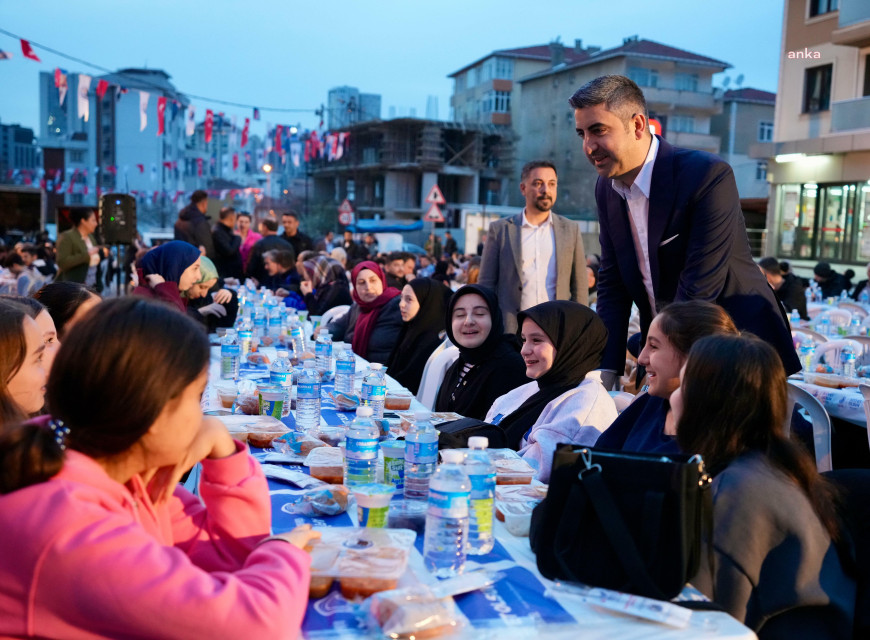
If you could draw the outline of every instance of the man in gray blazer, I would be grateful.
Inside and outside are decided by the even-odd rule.
[[[557,174],[553,164],[546,161],[532,161],[522,168],[520,188],[527,204],[521,214],[496,221],[490,225],[482,256],[479,283],[496,291],[503,316],[506,331],[513,334],[517,329],[516,315],[520,311],[550,300],[571,300],[584,304],[588,303],[588,282],[583,244],[578,224],[550,211],[557,197]]]

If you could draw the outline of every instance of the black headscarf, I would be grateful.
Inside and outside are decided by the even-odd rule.
[[[444,330],[445,306],[451,292],[441,284],[429,278],[416,278],[409,283],[421,307],[415,317],[408,322],[404,322],[395,347],[387,363],[389,374],[413,393],[417,393],[425,365],[429,357],[443,339],[441,334]]]
[[[445,318],[447,335],[453,344],[457,346],[464,361],[471,364],[479,364],[485,361],[500,344],[506,341],[516,345],[514,336],[505,335],[503,319],[496,294],[490,289],[476,284],[462,286],[450,299]],[[467,294],[476,294],[483,298],[490,312],[492,325],[488,336],[480,346],[473,348],[464,347],[456,340],[452,328],[452,318],[454,309],[460,299]]]
[[[535,306],[518,314],[517,320],[520,332],[527,317],[538,325],[554,344],[556,352],[553,364],[549,370],[537,380],[539,391],[530,397],[517,409],[502,420],[499,425],[505,430],[509,446],[518,449],[522,439],[537,420],[544,409],[551,401],[580,384],[589,372],[599,367],[607,339],[607,331],[603,322],[596,313],[584,305],[569,301],[550,301]]]

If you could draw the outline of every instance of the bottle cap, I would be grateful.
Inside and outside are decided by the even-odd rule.
[[[277,353],[278,358],[285,359],[289,357],[289,352],[286,350],[278,350]]]
[[[304,361],[303,368],[306,369],[314,369],[316,365],[315,361],[313,359],[309,359]]]
[[[414,418],[416,422],[429,421],[431,417],[431,413],[427,411],[416,411],[414,414]]]
[[[365,418],[366,417],[373,417],[373,408],[370,406],[359,406],[356,411],[356,416]]]
[[[464,455],[461,451],[453,449],[443,450],[441,453],[442,462],[446,464],[462,464]]]
[[[488,438],[483,436],[473,436],[468,438],[468,444],[469,448],[474,449],[486,449],[488,446]]]
[[[325,340],[331,340],[332,337],[330,333],[325,331],[321,331],[319,334],[319,338],[321,338]]]

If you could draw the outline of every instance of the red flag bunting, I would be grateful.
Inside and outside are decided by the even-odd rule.
[[[239,158],[238,153],[234,153],[232,162],[233,168],[234,171],[238,170],[239,166]]]
[[[197,175],[201,177],[203,174],[203,159],[201,158],[196,158],[197,170]]]
[[[283,155],[282,145],[283,127],[282,125],[277,125],[275,132],[275,141],[274,146],[275,150],[279,155]]]
[[[20,39],[21,45],[22,53],[24,57],[35,61],[37,62],[41,62],[40,58],[36,55],[32,48],[28,40]]]
[[[248,141],[249,131],[249,125],[250,121],[249,118],[245,118],[245,123],[242,131],[241,138],[241,147],[243,148],[247,145]]]
[[[109,85],[106,80],[99,80],[96,89],[96,94],[100,100],[102,100],[107,90]]]
[[[136,164],[140,172],[140,173],[144,173],[144,168],[145,170],[144,164]]]
[[[165,112],[167,99],[163,96],[158,98],[157,104],[158,124],[157,136],[163,135],[165,130]]]
[[[204,129],[205,137],[205,142],[207,143],[211,142],[212,138],[213,128],[213,123],[214,115],[212,110],[208,109],[206,113]]]

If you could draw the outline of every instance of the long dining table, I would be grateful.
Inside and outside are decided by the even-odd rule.
[[[609,592],[582,593],[576,586],[558,584],[543,577],[538,570],[528,537],[517,537],[510,533],[501,521],[494,522],[495,545],[489,555],[470,557],[465,571],[484,570],[496,572],[500,579],[490,586],[453,597],[463,625],[450,638],[498,639],[551,638],[557,640],[582,638],[608,640],[666,640],[709,638],[741,640],[757,637],[753,632],[728,614],[720,611],[692,610],[672,604]],[[364,624],[364,612],[360,604],[346,600],[336,586],[326,596],[309,601],[302,631],[304,637],[312,640],[385,637],[367,629]],[[351,503],[347,512],[332,516],[312,517],[284,512],[289,484],[269,477],[273,519],[272,526],[275,533],[287,531],[300,524],[311,524],[316,527],[358,527],[356,507]],[[408,566],[399,583],[399,587],[438,582],[423,565],[422,537],[418,537],[410,554]],[[339,411],[329,394],[333,386],[328,382],[323,385],[322,422],[331,425],[347,425],[353,418],[353,412]],[[208,388],[203,398],[203,409],[218,412],[221,406],[214,387],[220,376],[220,357],[218,347],[213,349]],[[701,594],[688,586],[679,598],[685,600],[704,600]],[[668,623],[656,622],[640,616],[670,614]],[[243,371],[244,376],[266,377],[268,369]],[[251,447],[252,454],[262,461],[270,451]],[[387,376],[387,390],[401,389],[401,385]],[[357,356],[357,372],[362,371],[368,364]],[[261,352],[273,359],[275,349],[261,348]],[[292,414],[283,421],[289,426],[296,427]],[[307,466],[291,465],[293,469],[307,472]],[[413,399],[412,410],[424,408]]]

